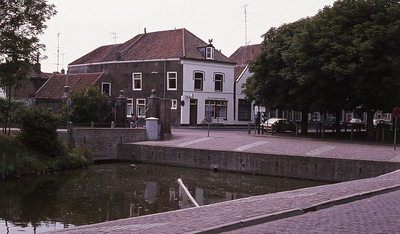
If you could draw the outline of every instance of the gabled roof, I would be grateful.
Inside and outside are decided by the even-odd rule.
[[[242,46],[237,49],[229,58],[236,63],[234,70],[234,75],[236,81],[243,72],[247,66],[250,60],[252,60],[256,55],[260,54],[261,48],[261,44],[256,44],[254,45]]]
[[[45,84],[36,92],[35,97],[37,99],[61,99],[64,87],[66,84],[67,74],[55,74],[49,78]],[[68,74],[68,84],[70,91],[89,87],[91,85],[95,84],[98,79],[104,74],[102,73],[87,73],[83,74]]]
[[[155,32],[140,34],[121,44],[103,46],[98,48],[78,59],[68,65],[75,65],[116,61],[156,60],[157,59],[181,59],[185,58],[190,59],[205,59],[199,48],[209,45],[187,30],[183,28],[184,29],[179,29]],[[215,49],[214,57],[214,61],[233,63],[229,59],[219,51]]]

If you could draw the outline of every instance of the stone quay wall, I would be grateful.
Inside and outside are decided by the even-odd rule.
[[[74,128],[72,134],[73,143],[77,149],[83,146],[86,146],[93,150],[94,156],[94,160],[117,160],[117,146],[122,143],[137,142],[146,140],[146,130],[137,128]]]
[[[189,167],[196,168],[247,173],[254,173],[264,175],[326,181],[335,182],[347,181],[375,177],[396,170],[400,167],[400,163],[344,159],[337,159],[301,156],[276,155],[270,154],[240,152],[198,149],[132,144],[119,144],[117,150],[117,159],[137,162]]]

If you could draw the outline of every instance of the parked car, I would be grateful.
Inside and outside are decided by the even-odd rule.
[[[357,118],[352,118],[350,121],[346,122],[346,124],[348,127],[352,127],[353,126],[357,128],[365,128],[366,126],[365,121],[364,123],[361,119]]]
[[[374,119],[373,122],[374,128],[381,129],[390,129],[392,125],[392,122],[389,121],[384,119]]]
[[[296,129],[296,125],[293,123],[284,118],[271,118],[267,120],[264,123],[260,124],[260,127],[262,127],[263,125],[264,129],[265,129],[269,131],[274,127],[276,132],[282,132],[289,131],[294,132]]]

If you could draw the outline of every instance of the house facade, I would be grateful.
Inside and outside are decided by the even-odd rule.
[[[259,54],[261,45],[256,43],[255,45],[251,45],[243,46],[239,47],[229,58],[237,64],[234,67],[234,75],[235,79],[234,90],[234,96],[235,104],[234,102],[235,114],[234,118],[236,124],[246,124],[250,122],[254,123],[255,120],[254,115],[254,107],[255,103],[254,100],[247,100],[245,95],[242,93],[243,89],[242,87],[244,83],[246,83],[247,78],[253,74],[249,72],[248,66],[249,61]]]
[[[68,65],[68,74],[80,74],[102,72],[103,76],[100,82],[101,89],[111,97],[115,97],[119,95],[120,90],[123,90],[127,101],[127,119],[134,115],[139,118],[146,118],[147,99],[154,88],[158,97],[171,99],[171,125],[196,125],[201,123],[205,116],[205,105],[212,105],[214,109],[213,119],[221,118],[227,122],[233,122],[233,107],[234,62],[213,47],[211,39],[208,44],[197,37],[186,29],[171,30],[139,34],[125,43],[100,47],[87,54]]]
[[[34,105],[42,107],[56,114],[60,112],[62,108],[63,99],[67,99],[70,92],[76,90],[86,88],[92,85],[100,87],[101,80],[103,73],[88,73],[84,74],[53,74],[37,91],[35,95]]]

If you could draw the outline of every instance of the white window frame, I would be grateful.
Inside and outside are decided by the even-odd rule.
[[[137,98],[136,101],[136,116],[140,118],[142,118],[146,117],[146,114],[140,113],[140,109],[141,105],[142,107],[145,112],[146,108],[146,99],[144,98]]]
[[[223,85],[225,78],[225,77],[224,73],[214,73],[214,91],[217,92],[223,92],[223,86],[225,85]],[[218,75],[222,76],[220,85],[220,90],[216,90],[215,88],[217,80],[216,81],[216,76]]]
[[[194,71],[193,73],[194,87],[193,85],[194,89],[194,90],[201,91],[203,91],[204,87],[205,76],[205,72],[201,71]],[[202,76],[201,83],[201,87],[200,89],[196,89],[196,73],[201,73],[203,77]]]
[[[206,47],[206,59],[214,59],[214,48],[212,47]]]
[[[127,117],[132,117],[133,111],[133,98],[127,98]]]
[[[177,90],[177,72],[167,72],[167,90]],[[175,80],[175,88],[171,88],[170,85],[170,80]],[[173,74],[176,76],[172,78],[171,79],[170,75]]]
[[[142,77],[142,73],[133,73],[132,76],[132,90],[137,91],[141,91],[143,86]],[[140,82],[140,88],[135,87],[135,80],[139,80]],[[141,77],[136,78],[135,75],[139,75]]]
[[[171,109],[175,109],[176,110],[177,109],[178,101],[177,99],[171,99]]]
[[[111,87],[111,83],[109,82],[103,82],[100,84],[102,84],[101,88],[101,92],[104,93],[105,93],[109,96],[111,96],[111,89],[112,91]],[[106,93],[104,89],[104,85],[109,85],[108,94]]]

